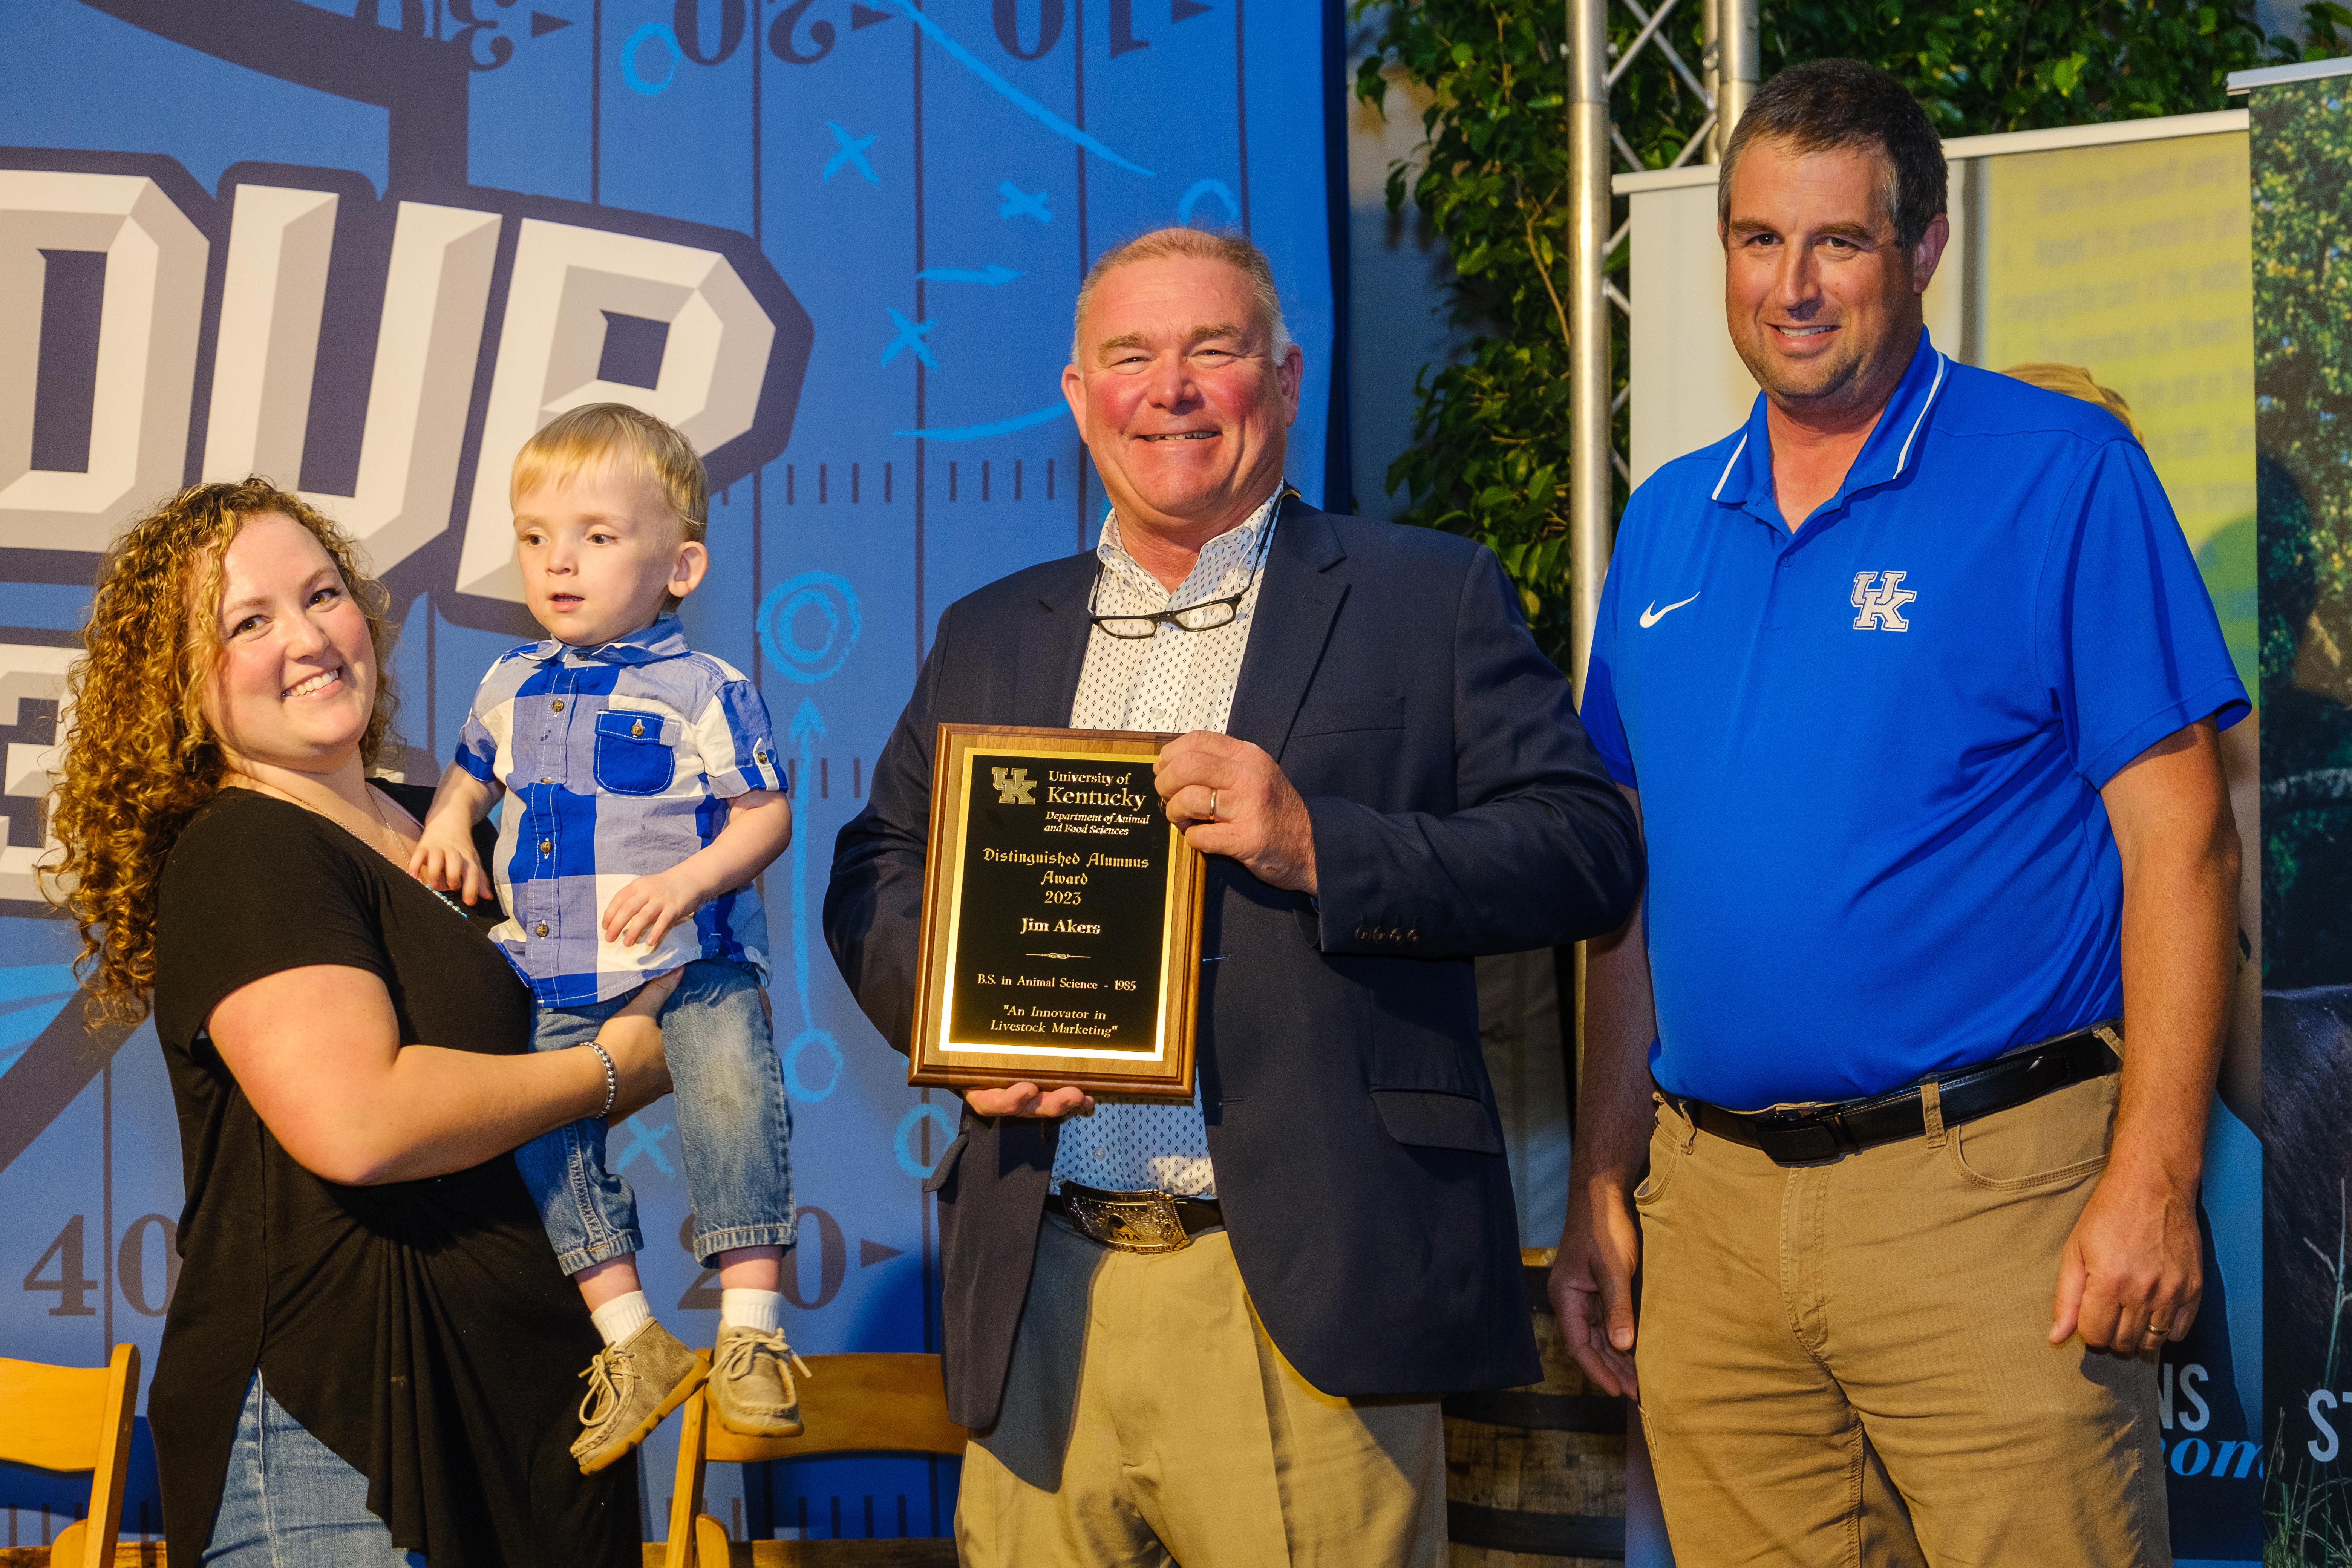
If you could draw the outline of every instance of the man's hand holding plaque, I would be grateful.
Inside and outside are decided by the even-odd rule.
[[[1311,825],[1303,799],[1262,747],[1212,731],[1195,731],[1166,743],[1154,767],[1154,783],[1169,822],[1182,831],[1186,843],[1200,854],[1227,856],[1269,885],[1315,895],[1317,887]],[[1047,1088],[1026,1081],[1000,1088],[966,1089],[965,1100],[979,1115],[1052,1119],[1093,1112],[1094,1097],[1076,1084]]]
[[[1055,1120],[1068,1116],[1091,1114],[1097,1105],[1092,1096],[1076,1086],[1063,1086],[1046,1090],[1036,1084],[1025,1082],[1002,1088],[973,1088],[963,1090],[963,1099],[975,1113],[992,1117],[1008,1116]]]
[[[1318,886],[1311,824],[1303,800],[1271,756],[1256,744],[1212,731],[1193,731],[1166,744],[1154,768],[1155,784],[1171,821],[1183,829],[1188,845],[1202,854],[1229,857],[1268,885],[1316,896]]]

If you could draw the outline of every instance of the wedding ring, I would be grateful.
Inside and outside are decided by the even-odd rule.
[[[2166,1321],[2161,1321],[2151,1319],[2146,1331],[2147,1336],[2160,1339],[2168,1335],[2169,1324]]]
[[[1213,822],[1217,820],[1217,805],[1219,795],[1219,791],[1213,788],[1209,805],[1208,817]]]

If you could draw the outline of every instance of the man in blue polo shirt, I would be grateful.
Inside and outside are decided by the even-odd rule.
[[[2168,1563],[2153,1351],[2186,1331],[2200,1298],[2195,1185],[2231,979],[2238,852],[2215,737],[2248,710],[2191,554],[2141,447],[2103,410],[1952,362],[1924,331],[1920,300],[1947,241],[1945,162],[1925,113],[1883,72],[1834,59],[1791,68],[1759,91],[1726,152],[1720,201],[1730,333],[1762,390],[1745,428],[1660,470],[1631,500],[1603,595],[1582,720],[1645,825],[1651,873],[1644,909],[1591,952],[1583,1117],[1554,1293],[1578,1359],[1600,1384],[1640,1398],[1671,1537],[1686,1563]]]

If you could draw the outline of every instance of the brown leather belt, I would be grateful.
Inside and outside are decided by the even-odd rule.
[[[1059,1193],[1048,1194],[1047,1208],[1063,1215],[1081,1236],[1104,1247],[1123,1251],[1150,1254],[1182,1250],[1197,1235],[1223,1226],[1221,1206],[1216,1200],[1178,1196],[1160,1191],[1118,1191],[1097,1189],[1065,1180]]]
[[[1875,1145],[1922,1136],[1927,1132],[1924,1089],[1917,1083],[1879,1096],[1744,1112],[1664,1091],[1660,1094],[1704,1131],[1760,1150],[1781,1166],[1820,1163]],[[1952,1127],[2022,1104],[2059,1089],[2118,1070],[2121,1035],[2118,1021],[2109,1020],[2084,1030],[2016,1050],[1984,1064],[1921,1080],[1937,1084],[1942,1126]]]

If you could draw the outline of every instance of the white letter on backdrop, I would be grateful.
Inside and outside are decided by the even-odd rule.
[[[142,176],[46,171],[0,170],[0,546],[99,552],[133,510],[177,489],[184,476],[208,242],[156,184]],[[34,469],[30,463],[46,249],[103,252],[106,258],[88,462],[83,471]]]
[[[396,219],[353,496],[303,492],[304,498],[341,521],[364,549],[373,572],[386,572],[447,527],[501,221],[497,214],[403,201]],[[299,484],[337,197],[329,193],[240,187],[229,255],[205,465],[207,479],[234,479],[259,470],[289,488]],[[232,374],[231,344],[254,344]]]
[[[521,225],[456,584],[459,591],[521,602],[508,491],[511,462],[523,442],[554,416],[575,406],[600,401],[627,402],[672,424],[705,454],[751,428],[773,339],[774,325],[723,255],[709,249],[527,218]],[[607,311],[664,321],[669,325],[656,385],[650,389],[599,380]]]
[[[338,202],[332,193],[247,184],[236,189],[225,271],[202,476],[205,481],[235,481],[259,473],[287,490],[299,487]]]
[[[78,651],[72,647],[0,644],[0,724],[16,725],[26,721],[22,705],[28,700],[59,703],[54,738],[47,742],[10,742],[0,763],[0,792],[16,798],[37,800],[50,793],[61,758],[71,713],[65,705],[67,668]],[[19,844],[5,817],[0,817],[0,899],[30,901],[42,900],[36,868],[55,844],[46,837]]]

